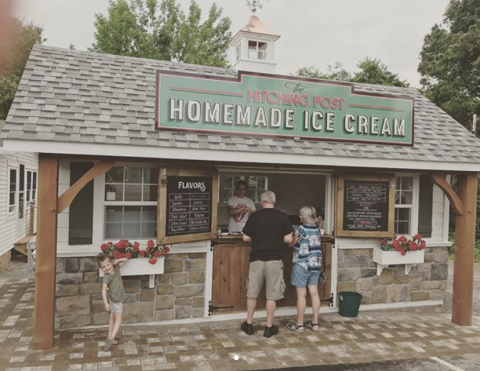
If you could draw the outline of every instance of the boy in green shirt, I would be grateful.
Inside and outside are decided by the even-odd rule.
[[[97,263],[104,273],[102,288],[102,296],[105,306],[106,311],[110,313],[109,330],[104,349],[105,351],[109,351],[112,344],[115,345],[119,343],[114,340],[119,330],[122,319],[123,303],[125,296],[125,291],[120,271],[120,267],[126,263],[128,259],[124,258],[118,259],[114,259],[108,255],[104,254],[99,254],[97,257]],[[108,292],[108,300],[107,297],[107,290]]]

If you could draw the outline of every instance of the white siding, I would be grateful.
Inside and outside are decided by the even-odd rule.
[[[448,208],[446,208],[446,197],[441,189],[435,185],[433,187],[432,220],[432,234],[431,241],[446,242],[448,241],[444,241],[445,229],[446,228],[448,236],[448,218],[449,217],[445,218],[445,213]]]
[[[4,152],[0,154],[0,243],[0,256],[12,249],[15,242],[19,239],[25,237],[29,230],[29,210],[25,209],[25,218],[23,223],[18,223],[18,184],[20,165],[25,165],[25,170],[34,170],[38,172],[38,155],[26,153],[12,153]],[[9,168],[15,168],[17,171],[17,207],[15,211],[12,215],[8,215],[8,194]],[[26,173],[25,175],[25,187],[26,185]]]

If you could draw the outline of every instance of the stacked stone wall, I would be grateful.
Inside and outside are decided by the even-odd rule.
[[[189,254],[168,254],[165,259],[165,273],[156,277],[154,288],[149,288],[149,276],[127,276],[123,278],[126,294],[124,304],[123,323],[137,323],[187,318],[204,317],[204,302],[206,259],[206,253],[191,253]],[[109,316],[105,309],[101,293],[102,282],[97,265],[94,257],[85,257],[75,258],[57,258],[56,311],[56,328],[68,328],[92,325],[108,324]]]
[[[342,249],[338,251],[338,281],[337,292],[352,291],[362,294],[362,304],[374,304],[436,300],[444,300],[446,296],[448,269],[448,251],[446,247],[426,247],[424,263],[412,267],[408,275],[405,275],[405,265],[394,265],[384,269],[381,275],[377,277],[377,265],[373,260],[373,249]]]

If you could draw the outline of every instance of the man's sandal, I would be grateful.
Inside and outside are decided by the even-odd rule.
[[[295,323],[288,323],[287,326],[287,328],[293,331],[302,332],[304,331],[304,325],[299,325]]]
[[[312,323],[312,321],[307,321],[306,320],[305,325],[314,330],[317,331],[319,330],[319,326],[318,323]]]

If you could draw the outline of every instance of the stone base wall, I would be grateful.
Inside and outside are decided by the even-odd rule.
[[[165,273],[156,277],[155,288],[149,288],[149,276],[127,276],[123,278],[126,294],[124,304],[123,323],[137,323],[199,317],[204,317],[204,302],[206,259],[206,253],[195,253],[193,254],[168,254],[165,259]],[[57,258],[56,310],[56,328],[68,328],[95,325],[108,324],[109,315],[105,310],[101,293],[102,281],[99,275],[99,271],[94,256],[84,258]]]
[[[424,263],[411,268],[409,274],[405,276],[404,265],[395,265],[384,269],[380,277],[376,275],[377,265],[373,260],[373,249],[344,249],[338,251],[338,281],[337,292],[346,291],[354,291],[363,295],[362,304],[372,304],[421,301],[428,300],[444,300],[446,296],[448,269],[448,251],[446,247],[426,247],[425,252],[425,259]]]

